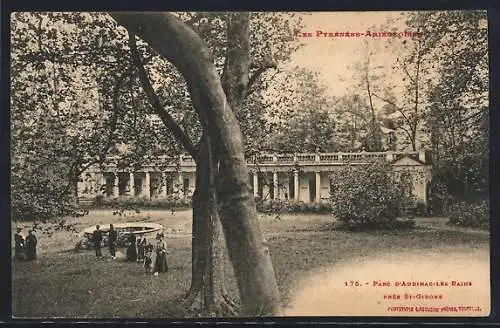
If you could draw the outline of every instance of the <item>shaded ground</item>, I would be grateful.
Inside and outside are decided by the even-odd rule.
[[[63,232],[54,233],[52,237],[39,236],[39,259],[32,263],[12,263],[12,293],[13,315],[17,317],[38,317],[103,318],[124,317],[133,318],[178,317],[183,314],[175,305],[189,287],[191,268],[191,211],[184,211],[173,214],[168,211],[148,211],[126,217],[113,216],[110,210],[91,211],[89,216],[77,219],[79,231],[98,223],[145,221],[159,223],[165,226],[169,251],[169,273],[154,277],[144,272],[139,264],[108,259],[96,260],[91,251],[73,252],[72,248],[81,235]],[[322,271],[352,265],[353,258],[363,265],[365,259],[386,259],[389,254],[432,254],[443,259],[453,253],[468,259],[479,254],[488,268],[489,233],[484,231],[466,230],[445,226],[446,218],[420,219],[415,230],[387,232],[364,232],[354,233],[335,231],[326,231],[321,228],[331,221],[330,215],[302,214],[297,215],[265,216],[261,218],[262,227],[269,244],[280,289],[285,303],[297,304],[297,298],[307,281]],[[236,293],[235,282],[228,264],[228,291]],[[103,250],[105,256],[108,250]]]

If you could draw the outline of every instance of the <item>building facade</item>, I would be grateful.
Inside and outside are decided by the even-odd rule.
[[[412,180],[413,194],[421,202],[427,203],[427,186],[431,176],[431,167],[428,163],[424,152],[361,152],[357,153],[314,153],[292,154],[263,154],[246,159],[249,169],[249,183],[255,196],[267,200],[283,200],[287,199],[307,203],[321,202],[330,199],[330,174],[342,166],[348,164],[357,165],[366,164],[372,159],[378,158],[390,162],[396,172],[401,171],[408,172]],[[175,196],[189,198],[194,193],[196,164],[191,156],[183,155],[175,159],[162,157],[136,171],[131,169],[118,169],[113,160],[102,169],[96,166],[88,169],[83,173],[78,185],[78,195],[80,200],[91,200],[98,196],[108,198],[129,197],[141,197],[149,199],[164,198]]]

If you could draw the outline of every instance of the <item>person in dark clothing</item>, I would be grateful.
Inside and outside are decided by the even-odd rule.
[[[96,225],[96,229],[93,233],[93,239],[97,258],[102,257],[101,249],[101,245],[103,236],[102,237],[102,232],[99,225]]]
[[[109,235],[108,234],[109,251],[112,258],[115,259],[116,257],[116,250],[117,236],[117,232],[114,228],[113,224],[110,224]]]
[[[24,248],[25,242],[24,238],[21,234],[22,228],[18,227],[17,230],[17,231],[14,236],[15,242],[15,259],[18,260],[23,260],[24,258]]]
[[[129,237],[129,240],[130,244],[127,250],[127,261],[135,262],[137,259],[136,238],[135,234],[131,233]]]
[[[30,230],[28,235],[26,239],[26,256],[27,260],[36,260],[36,253],[37,239],[34,233],[34,230]]]

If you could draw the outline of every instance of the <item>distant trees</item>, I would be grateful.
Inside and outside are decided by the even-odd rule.
[[[488,69],[487,17],[485,11],[451,11],[449,12],[430,12],[410,16],[409,25],[417,24],[419,19],[426,22],[422,29],[424,35],[429,35],[424,41],[424,45],[430,49],[429,56],[439,64],[436,69],[437,79],[430,90],[428,100],[428,111],[425,118],[430,138],[430,148],[433,156],[434,174],[435,180],[445,184],[449,192],[457,198],[465,198],[488,197],[489,160],[488,137],[489,136]]]
[[[79,46],[75,46],[81,34],[75,33],[61,33],[54,24],[75,29],[76,22],[65,14],[15,13],[12,20],[11,57],[11,160],[12,206],[14,219],[45,219],[53,216],[73,213],[75,209],[76,184],[80,173],[88,164],[88,159],[97,160],[111,149],[111,142],[101,137],[110,133],[116,117],[99,105],[103,99],[97,90],[110,90],[112,83],[110,78],[100,78],[91,71],[106,64],[103,58],[93,61],[94,68],[81,66],[85,58],[83,40]],[[98,45],[92,45],[92,50]]]
[[[118,164],[135,166],[146,157],[153,154],[175,153],[178,148],[169,138],[165,138],[166,130],[157,127],[153,128],[146,116],[141,114],[143,109],[147,112],[147,104],[132,79],[132,63],[125,48],[127,40],[124,31],[117,30],[111,18],[95,13],[14,13],[11,26],[11,148],[12,206],[14,219],[42,219],[79,212],[76,206],[76,186],[82,172],[91,165],[105,164],[109,155],[119,155],[122,159]],[[121,146],[128,152],[119,152]]]
[[[393,63],[392,73],[385,67],[371,65],[371,57],[379,51],[370,51],[370,45],[365,44],[366,55],[353,67],[355,81],[359,81],[354,92],[336,102],[337,141],[343,149],[375,149],[363,140],[369,140],[378,144],[379,135],[371,127],[384,123],[386,127],[398,131],[397,138],[400,146],[406,143],[413,150],[431,150],[434,180],[431,190],[431,199],[446,197],[438,194],[446,190],[456,198],[486,197],[488,188],[488,137],[489,133],[487,17],[485,11],[427,11],[402,14],[409,30],[419,32],[419,37],[389,39],[383,48],[398,53],[397,62]]]
[[[280,71],[275,78],[274,82],[264,94],[265,99],[263,103],[264,109],[263,115],[266,119],[265,128],[268,134],[264,140],[264,149],[279,152],[313,152],[317,151],[330,152],[338,150],[335,134],[336,128],[334,113],[332,109],[335,101],[328,93],[327,89],[322,83],[317,73],[293,66],[291,69]]]

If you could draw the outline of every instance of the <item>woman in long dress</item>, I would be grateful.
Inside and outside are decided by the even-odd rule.
[[[167,249],[166,244],[163,240],[163,234],[158,234],[157,237],[157,242],[155,250],[156,252],[156,259],[154,269],[154,274],[157,275],[160,273],[167,272],[168,270],[167,262],[166,257]]]
[[[15,242],[15,259],[18,260],[24,260],[25,258],[25,242],[24,238],[21,233],[23,228],[19,227],[18,227],[16,232],[14,236]]]
[[[33,230],[30,230],[29,233],[28,237],[26,239],[26,256],[27,260],[36,260],[37,255],[36,253],[37,239],[35,235]]]
[[[136,240],[136,236],[133,234],[131,234],[129,238],[130,245],[129,246],[127,249],[127,261],[134,262],[136,262],[137,258]]]

